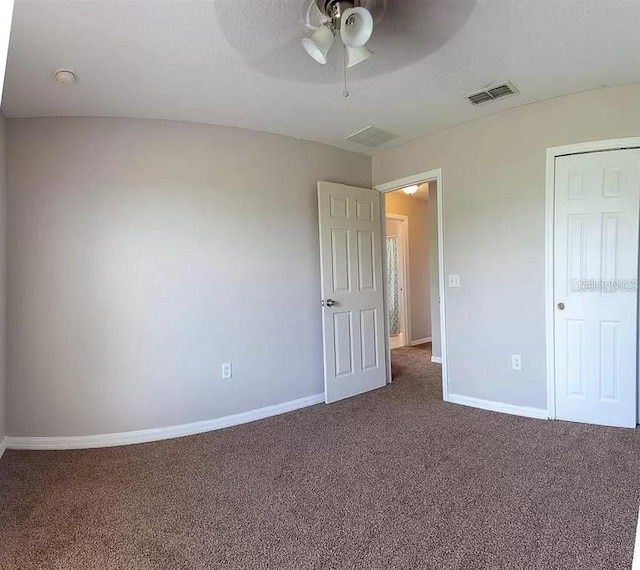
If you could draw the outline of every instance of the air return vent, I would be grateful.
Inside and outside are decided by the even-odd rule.
[[[468,96],[468,100],[475,105],[481,104],[504,97],[517,94],[519,93],[515,87],[509,82],[507,82],[490,87],[475,93]]]
[[[376,147],[399,137],[398,135],[374,126],[369,126],[347,137],[346,140],[368,147]]]

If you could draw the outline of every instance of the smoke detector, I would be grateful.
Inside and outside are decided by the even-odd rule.
[[[57,83],[64,85],[68,85],[72,84],[76,81],[77,77],[73,71],[65,69],[60,69],[54,73],[54,78]]]

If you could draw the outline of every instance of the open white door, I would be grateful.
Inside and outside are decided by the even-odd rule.
[[[556,158],[554,264],[556,417],[560,419],[615,426],[632,427],[636,425],[638,273],[640,150],[632,149],[563,156]]]
[[[378,191],[319,181],[318,185],[324,353],[325,399],[328,404],[386,385],[386,362],[383,303],[381,215],[381,197]]]

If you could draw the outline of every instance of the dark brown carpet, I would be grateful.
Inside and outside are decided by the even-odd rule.
[[[393,351],[396,381],[392,386],[330,406],[322,405],[262,421],[203,435],[150,444],[98,450],[55,452],[8,452],[0,462],[0,569],[15,569],[352,569],[630,569],[640,487],[640,434],[636,431],[525,419],[441,403],[439,366],[429,363],[430,350],[406,348]]]

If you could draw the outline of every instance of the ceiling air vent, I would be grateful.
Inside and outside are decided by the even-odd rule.
[[[493,86],[468,96],[468,100],[473,104],[476,105],[484,103],[508,96],[518,94],[518,90],[509,82],[505,82],[505,83]]]
[[[347,137],[346,140],[368,147],[376,147],[399,137],[398,135],[374,126],[369,126]]]

